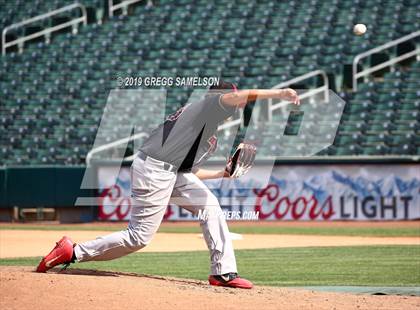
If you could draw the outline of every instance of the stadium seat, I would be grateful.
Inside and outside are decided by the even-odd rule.
[[[0,109],[0,130],[5,133],[0,139],[0,150],[5,163],[54,163],[81,164],[93,142],[110,89],[116,87],[116,76],[188,76],[221,76],[238,84],[240,88],[256,87],[269,88],[286,80],[316,69],[324,69],[334,79],[336,88],[342,86],[344,67],[359,53],[418,29],[418,1],[338,1],[282,2],[270,0],[252,2],[238,0],[202,1],[184,0],[175,2],[163,0],[151,7],[141,4],[134,7],[131,15],[104,19],[104,6],[101,0],[82,1],[93,13],[93,20],[75,35],[62,33],[53,36],[50,43],[27,43],[22,54],[11,52],[0,59],[0,83],[2,94]],[[323,152],[324,155],[343,155],[418,154],[419,112],[419,88],[420,67],[418,62],[409,66],[408,70],[398,68],[393,72],[386,73],[381,81],[375,80],[360,83],[359,92],[342,94],[349,97],[333,146]],[[4,26],[74,1],[7,1],[1,0],[0,25]],[[181,89],[169,94],[167,113],[173,112],[187,100],[192,89]],[[369,20],[368,28],[374,31],[362,37],[354,37],[347,28],[359,20]],[[273,129],[267,138],[275,146],[280,134]],[[287,127],[290,135],[298,132],[298,121]],[[317,85],[315,80],[302,85],[309,88]],[[273,151],[268,147],[260,150],[268,156]],[[152,118],[154,111],[142,116]],[[223,150],[227,148],[222,142],[220,146]],[[107,138],[112,141],[114,132]]]

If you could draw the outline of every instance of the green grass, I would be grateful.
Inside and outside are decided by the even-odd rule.
[[[232,232],[244,234],[250,233],[255,234],[283,234],[306,235],[325,235],[348,236],[363,236],[392,237],[402,236],[409,237],[420,237],[420,222],[418,227],[347,227],[344,225],[341,227],[293,227],[271,226],[256,226],[251,223],[242,225],[232,225],[231,230]],[[82,225],[78,226],[74,225],[29,225],[0,225],[0,230],[10,229],[23,230],[75,230],[98,231],[115,231],[126,228],[126,224],[105,226],[91,225]],[[184,226],[181,224],[178,226],[167,226],[163,225],[159,228],[159,232],[172,233],[201,233],[201,230],[197,222],[197,226]]]
[[[420,228],[406,227],[408,228],[397,228],[359,227],[299,227],[253,226],[251,224],[247,226],[235,226],[230,228],[231,233],[232,232],[243,234],[281,234],[304,235],[323,235],[346,236],[365,236],[388,237],[407,236],[420,237]],[[161,232],[188,233],[197,233],[202,231],[197,227],[162,227],[158,230]]]
[[[357,246],[353,247],[320,247],[247,250],[237,250],[236,254],[239,270],[241,275],[250,279],[258,285],[285,286],[420,286],[420,246]],[[72,265],[76,268],[84,268],[101,270],[129,272],[205,280],[209,266],[209,254],[205,251],[198,251],[194,252],[156,253],[135,253],[114,261],[81,263]],[[0,265],[27,265],[36,266],[40,258],[20,258],[16,259],[0,259]]]

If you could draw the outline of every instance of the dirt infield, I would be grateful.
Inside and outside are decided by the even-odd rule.
[[[210,287],[205,282],[184,280],[160,277],[151,277],[111,272],[104,272],[84,270],[70,270],[62,274],[51,273],[45,274],[34,273],[30,267],[0,267],[0,290],[1,294],[0,309],[30,309],[34,310],[43,309],[147,309],[151,310],[164,309],[301,309],[408,309],[418,309],[420,304],[420,297],[355,295],[351,294],[316,292],[307,290],[265,287],[256,287],[250,290]]]
[[[244,290],[210,287],[206,282],[114,272],[74,269],[62,272],[54,271],[47,274],[38,274],[33,271],[34,267],[5,267],[0,267],[0,309],[77,309],[182,309],[344,309],[420,309],[420,297],[404,296],[378,296],[343,293],[331,293],[307,290],[269,287],[256,287],[251,290]],[[94,230],[77,230],[85,224],[72,225],[71,230],[25,230],[7,229],[7,223],[0,232],[0,258],[13,257],[41,256],[50,251],[55,242],[63,235],[71,236],[75,242],[80,242],[110,233],[110,231]],[[300,235],[244,234],[241,239],[233,241],[235,249],[323,246],[410,244],[420,244],[419,237],[375,237]],[[181,234],[171,233],[158,233],[151,244],[141,251],[150,252],[162,252],[206,250],[205,242],[200,234],[185,233]],[[359,227],[406,227],[410,225],[417,228],[420,222],[405,222],[403,223],[345,223]],[[326,223],[271,223],[267,222],[262,224],[254,223],[252,225],[276,225],[300,227],[321,227]],[[96,223],[100,227],[111,227],[116,230],[125,228],[126,223]],[[328,223],[329,227],[335,226],[339,227],[344,223]],[[176,226],[180,223],[164,223],[165,226]],[[245,225],[240,223],[230,223],[230,227]],[[183,226],[196,225],[198,223],[182,223]]]
[[[330,236],[296,235],[245,234],[241,235],[242,239],[233,241],[235,249],[277,248],[282,247],[334,246],[373,245],[420,245],[420,238],[416,237],[376,237]],[[0,230],[0,258],[17,257],[42,256],[49,252],[57,240],[64,235],[70,236],[74,242],[81,242],[93,239],[99,236],[105,235],[110,233],[110,231],[56,231],[31,230]],[[186,251],[207,250],[206,246],[201,234],[195,234],[157,233],[150,245],[140,251],[145,252],[163,252]]]

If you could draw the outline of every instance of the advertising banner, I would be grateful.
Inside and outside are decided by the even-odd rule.
[[[397,220],[420,219],[420,169],[418,165],[393,165],[366,164],[362,165],[279,165],[274,167],[268,183],[262,184],[258,181],[265,177],[258,178],[259,174],[267,173],[266,166],[255,167],[246,181],[241,178],[224,181],[212,180],[205,182],[219,200],[222,207],[229,215],[228,219],[241,220],[312,220],[319,221],[342,220]],[[113,178],[108,167],[100,167],[98,171],[99,191],[99,220],[128,220],[130,209],[130,167],[122,167],[117,180]],[[164,220],[197,220],[188,211],[173,205],[169,205]]]

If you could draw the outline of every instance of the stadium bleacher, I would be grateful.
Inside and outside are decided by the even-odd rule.
[[[1,164],[82,164],[93,143],[109,90],[117,86],[116,76],[219,76],[237,83],[240,88],[270,88],[281,82],[316,69],[324,69],[333,79],[333,88],[341,89],[346,68],[357,54],[419,29],[420,4],[417,0],[327,1],[281,1],[265,0],[252,2],[243,0],[156,1],[154,6],[135,5],[128,16],[115,16],[99,24],[95,22],[80,28],[77,34],[61,33],[54,36],[49,44],[41,42],[26,45],[22,54],[11,52],[0,58],[0,144]],[[420,67],[418,61],[388,73],[381,78],[361,83],[358,91],[353,93],[344,87],[340,94],[347,104],[334,145],[324,151],[322,155],[420,155],[420,137],[419,95]],[[73,1],[51,1],[35,1],[36,5],[28,6],[27,1],[18,1],[21,5],[10,5],[8,1],[1,1],[1,26]],[[192,90],[180,88],[170,90],[168,114],[185,103]],[[364,22],[370,30],[365,36],[354,36],[351,31],[352,25],[358,22]],[[104,1],[87,1],[92,9],[104,10]],[[272,140],[276,141],[276,132],[272,132]],[[316,81],[303,86],[314,86]],[[125,119],[123,114],[120,121],[123,125]],[[261,150],[266,155],[271,150]]]
[[[99,21],[104,16],[104,1],[100,0],[83,0],[79,1],[69,0],[34,0],[30,1],[24,0],[16,0],[12,1],[8,0],[0,0],[0,5],[1,9],[0,16],[0,28],[3,29],[7,26],[27,19],[33,17],[52,11],[77,2],[83,4],[94,20]],[[42,28],[46,26],[50,26],[54,23],[54,19],[47,19],[30,27],[38,27]],[[60,18],[71,17],[74,12],[68,12],[70,13],[65,13],[59,16]]]

